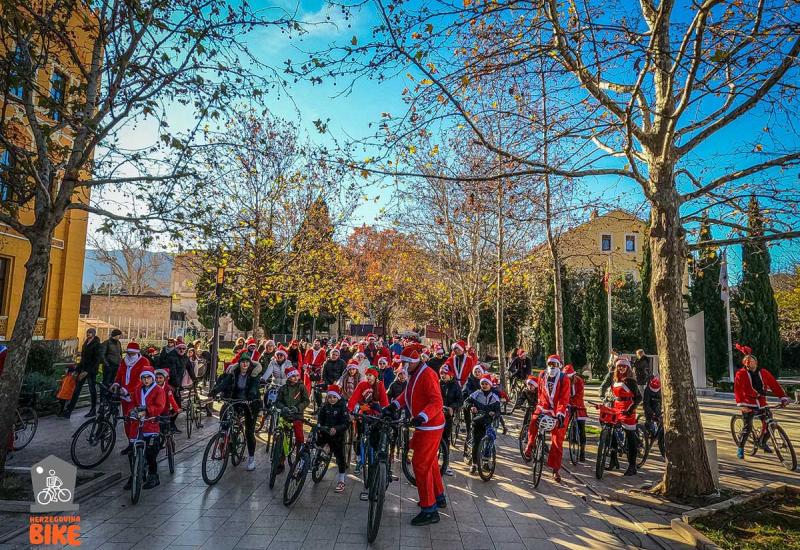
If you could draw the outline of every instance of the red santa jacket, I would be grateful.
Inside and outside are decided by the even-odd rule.
[[[450,356],[444,363],[455,373],[454,379],[455,378],[463,388],[468,378],[477,363],[476,358],[465,353],[461,356],[463,360],[459,359],[460,369],[456,367],[456,355],[452,352]]]
[[[157,417],[161,415],[166,405],[166,395],[164,389],[154,383],[147,390],[141,385],[133,395],[133,407],[142,407],[146,408],[145,417]],[[160,433],[159,423],[156,419],[147,421],[143,424],[142,431],[143,435],[150,435]],[[138,429],[138,423],[134,422],[126,422],[126,432],[130,440],[136,439]]]
[[[381,409],[388,406],[389,402],[385,387],[381,380],[376,380],[374,387],[366,380],[362,380],[356,387],[348,402],[348,409],[353,413],[357,407],[364,405],[369,406],[376,402]],[[378,414],[379,410],[370,409],[363,411],[367,414]]]
[[[380,358],[383,357],[387,359],[387,361],[391,361],[391,352],[386,346],[376,347],[376,351],[373,355],[371,363],[373,366],[377,366]]]
[[[571,395],[569,378],[559,371],[551,392],[548,391],[547,382],[547,375],[544,370],[539,376],[538,381],[538,400],[535,414],[539,414],[544,413],[552,415],[561,415],[566,416],[567,410]]]
[[[321,373],[321,369],[326,360],[327,356],[325,349],[321,348],[315,351],[312,347],[306,351],[303,363],[305,366],[310,368],[313,373],[319,374]]]
[[[181,410],[175,399],[174,393],[174,389],[170,385],[165,383],[164,386],[161,386],[164,391],[165,395],[165,406],[160,415],[163,416],[167,416],[173,413],[177,414]]]
[[[412,417],[422,416],[424,423],[415,429],[420,430],[431,430],[444,429],[445,419],[443,411],[443,403],[438,374],[426,364],[422,364],[409,376],[405,391],[399,395],[395,402],[400,408],[407,407],[411,412]]]
[[[145,370],[152,370],[152,366],[146,357],[140,355],[136,362],[129,366],[126,362],[127,355],[123,357],[119,367],[114,382],[126,390],[129,395],[123,395],[122,399],[129,403],[133,402],[133,396],[141,385],[140,376],[141,372]]]
[[[583,379],[576,374],[571,378],[570,393],[571,394],[569,404],[575,408],[575,414],[576,418],[583,420],[587,419],[587,413],[584,401],[585,383]]]
[[[228,365],[234,364],[238,364],[243,354],[247,353],[250,357],[251,361],[255,362],[259,360],[261,353],[256,349],[251,354],[248,348],[244,348],[239,350]]]
[[[734,379],[734,395],[736,400],[737,406],[743,406],[757,408],[765,407],[767,403],[766,395],[759,394],[753,386],[750,374],[746,368],[742,367],[737,372]],[[786,395],[783,389],[771,373],[767,370],[759,367],[754,374],[754,376],[759,376],[762,382],[764,391],[771,390],[774,395],[779,398],[785,397]]]

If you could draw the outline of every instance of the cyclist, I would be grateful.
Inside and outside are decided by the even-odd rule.
[[[285,373],[286,382],[278,391],[275,403],[276,408],[286,409],[286,416],[292,420],[295,444],[299,446],[304,442],[303,422],[302,421],[304,411],[310,402],[308,393],[304,384],[300,383],[300,371],[294,367],[290,367]],[[283,471],[284,467],[285,456],[282,454],[278,472],[279,473]]]
[[[452,430],[453,419],[455,415],[460,414],[460,409],[463,404],[463,398],[461,390],[457,382],[454,380],[453,373],[448,366],[443,365],[440,371],[440,389],[443,402],[445,418],[445,425],[443,434],[443,438],[446,442],[450,441]],[[449,465],[445,473],[449,476],[455,475]]]
[[[321,347],[321,343],[318,338],[313,341],[312,347],[305,352],[304,361],[304,381],[307,390],[311,393],[312,385],[320,382],[322,378],[322,369],[327,357],[325,349]],[[317,407],[321,406],[321,392],[314,392],[314,397]]]
[[[139,376],[141,385],[134,394],[132,399],[134,410],[145,417],[158,417],[165,407],[166,399],[164,391],[155,382],[155,376],[152,370],[143,370]],[[148,475],[142,489],[151,489],[160,484],[157,469],[157,457],[159,449],[157,443],[160,432],[159,423],[156,419],[146,421],[142,427],[142,436],[146,439],[145,457],[148,468]],[[126,425],[126,432],[131,443],[137,439],[139,427],[137,423],[129,421]],[[130,490],[133,482],[133,474],[124,485],[124,490]],[[133,453],[129,453],[129,462],[132,475],[134,457]]]
[[[151,364],[141,353],[139,344],[135,342],[130,342],[126,348],[126,354],[123,358],[117,370],[114,382],[110,388],[112,392],[118,389],[120,394],[121,406],[123,417],[127,417],[134,406],[132,397],[141,385],[140,374],[145,370],[152,370]],[[121,454],[128,454],[132,448],[130,445],[123,450]]]
[[[286,382],[285,372],[286,372],[292,368],[292,363],[289,361],[287,351],[283,346],[279,346],[275,352],[272,359],[266,369],[262,376],[262,381],[267,383],[271,377],[274,383],[278,386],[283,386]]]
[[[781,407],[785,407],[789,401],[783,389],[771,373],[764,368],[760,366],[750,347],[736,344],[736,349],[743,353],[742,366],[737,372],[734,379],[734,394],[737,406],[741,409],[744,425],[737,453],[737,458],[744,459],[744,446],[751,434],[754,416],[759,413],[761,409],[767,406],[766,391],[772,391],[773,395],[779,398]],[[761,436],[758,443],[765,452],[772,452],[767,443],[766,426],[762,418]]]
[[[165,394],[165,407],[159,414],[159,416],[164,417],[168,416],[173,419],[182,411],[175,398],[175,394],[173,388],[167,383],[168,373],[163,369],[155,369],[155,376],[156,384],[161,387]],[[174,420],[172,420],[168,426],[161,422],[160,428],[163,432],[169,427],[171,430],[174,425]]]
[[[342,376],[338,384],[342,390],[342,398],[348,401],[355,391],[356,387],[360,384],[363,378],[359,370],[358,360],[351,359],[347,366],[346,372]]]
[[[519,349],[516,357],[514,357],[509,366],[510,381],[512,384],[525,381],[531,373],[532,369],[531,360],[527,356],[527,352],[523,349]]]
[[[346,429],[350,421],[345,401],[341,397],[341,389],[338,385],[332,384],[327,386],[327,393],[326,402],[318,411],[318,426],[322,428],[328,428],[329,431],[320,430],[318,435],[317,444],[321,447],[327,444],[331,453],[335,457],[338,469],[336,488],[333,490],[337,493],[342,493],[345,488],[345,475],[347,467],[344,451]]]
[[[638,443],[636,410],[642,399],[629,360],[623,357],[618,357],[615,362],[615,368],[613,376],[613,383],[611,389],[614,396],[614,408],[619,414],[619,419],[625,432],[625,440],[628,463],[628,467],[623,475],[628,476],[636,475],[637,471],[636,463]],[[612,451],[611,461],[618,466],[617,454]]]
[[[647,428],[654,437],[658,432],[658,428],[656,421],[660,422],[662,415],[662,403],[661,384],[658,377],[652,377],[645,387],[642,404],[644,409],[646,425]],[[660,437],[663,438],[663,432]],[[663,449],[663,440],[661,443]]]
[[[299,372],[303,372],[304,359],[303,352],[300,348],[300,342],[296,339],[290,340],[288,351],[287,349],[288,358],[292,363],[293,366],[298,369]]]
[[[339,349],[334,347],[330,352],[330,353],[322,368],[322,381],[327,385],[335,384],[340,380],[346,369],[346,363],[340,357],[340,353]]]
[[[505,406],[509,401],[509,397],[507,393],[501,388],[499,379],[496,374],[491,373],[491,379],[493,390],[498,396],[501,402],[501,407]],[[502,432],[504,435],[507,434],[507,429],[504,418],[501,415],[499,418],[499,422],[502,428]]]
[[[474,392],[480,389],[480,381],[485,372],[482,366],[479,364],[474,366],[466,384],[462,384],[462,401],[465,401]],[[462,407],[464,423],[464,425],[469,430],[471,430],[471,412],[470,407]]]
[[[584,401],[584,392],[585,384],[583,378],[576,374],[573,365],[569,364],[564,367],[563,373],[568,376],[570,383],[570,399],[569,403],[572,408],[572,414],[574,414],[577,423],[580,446],[579,461],[584,463],[585,459],[586,433],[585,424],[588,417]]]
[[[473,369],[477,364],[475,357],[466,353],[467,349],[466,341],[460,340],[452,345],[452,353],[445,363],[451,368],[456,379],[462,387],[466,384],[467,380]]]
[[[356,412],[356,408],[361,414],[374,415],[378,415],[384,407],[388,406],[389,402],[383,382],[379,378],[380,374],[376,368],[371,367],[366,370],[365,379],[358,384],[353,393],[349,398],[347,407],[350,412]],[[377,431],[373,433],[375,437],[370,439],[370,444],[373,448],[377,446],[377,437],[379,434]],[[363,428],[360,422],[357,422],[357,434],[360,438]],[[362,464],[356,463],[355,473],[359,474],[361,470]]]
[[[274,340],[268,339],[264,344],[264,348],[262,352],[260,352],[259,361],[263,365],[268,365],[271,361],[275,353],[276,349],[276,345]]]
[[[395,369],[395,379],[387,389],[387,396],[390,402],[396,399],[405,391],[407,384],[407,372],[400,366]]]
[[[538,394],[537,405],[529,426],[527,446],[524,453],[527,460],[531,460],[533,448],[538,434],[538,420],[541,413],[557,418],[557,425],[551,432],[550,438],[551,442],[548,454],[548,465],[553,471],[553,477],[556,482],[561,482],[560,472],[563,450],[563,442],[565,434],[565,420],[570,399],[570,383],[568,377],[561,372],[562,361],[558,355],[550,355],[546,362],[546,370],[538,375]]]
[[[484,437],[487,428],[493,420],[501,411],[501,403],[499,395],[495,392],[490,374],[485,374],[480,379],[479,388],[467,397],[464,403],[465,408],[469,408],[472,415],[481,415],[479,416],[473,416],[472,425],[472,455],[470,459],[471,465],[470,473],[473,474],[477,473],[478,456],[480,440]]]
[[[255,470],[255,461],[254,457],[256,444],[255,431],[255,424],[261,405],[259,377],[262,369],[261,364],[250,360],[249,356],[244,355],[238,363],[229,365],[225,373],[218,381],[210,393],[211,396],[221,395],[227,399],[248,400],[249,404],[235,403],[235,412],[243,418],[248,455],[247,470],[251,471]]]
[[[233,358],[230,364],[237,364],[242,358],[246,356],[252,361],[257,361],[260,359],[258,349],[258,344],[255,338],[248,338],[245,345]]]
[[[530,374],[525,381],[525,386],[520,393],[519,402],[520,404],[524,403],[527,408],[535,409],[538,399],[538,379],[537,375]]]

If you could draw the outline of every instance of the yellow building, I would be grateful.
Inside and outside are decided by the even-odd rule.
[[[68,210],[63,220],[55,230],[51,245],[50,267],[46,283],[46,291],[35,332],[35,338],[51,340],[75,339],[78,335],[78,322],[87,229],[88,213]],[[30,254],[29,242],[9,226],[0,223],[0,340],[9,340],[20,306],[21,296],[26,274],[25,264]],[[66,54],[60,55],[50,52],[57,61],[39,69],[36,76],[38,91],[49,90],[52,101],[64,104],[71,87],[78,83],[80,73]],[[18,106],[10,101],[6,102],[5,94],[21,96],[21,91],[9,85],[7,89],[0,89],[0,96],[5,109],[6,133],[22,147],[32,149],[32,135]],[[82,47],[81,42],[90,43],[85,31],[85,14],[73,13],[77,49],[84,57],[87,65],[92,48]],[[31,224],[35,218],[29,206],[23,205],[18,210],[8,209],[23,224]],[[52,110],[39,107],[37,114],[41,124],[51,124],[59,115],[57,108]],[[8,189],[0,179],[0,203],[10,204],[12,198]],[[72,139],[69,128],[60,132],[61,145],[70,146]],[[16,44],[0,41],[0,55],[5,56]],[[6,164],[10,162],[8,152],[0,150],[0,162]],[[88,202],[88,193],[81,196],[80,200]]]

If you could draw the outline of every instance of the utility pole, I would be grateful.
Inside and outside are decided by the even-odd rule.
[[[225,269],[222,265],[217,268],[215,291],[216,301],[215,305],[214,320],[212,348],[211,374],[210,381],[212,388],[216,381],[219,352],[219,329],[220,305],[224,281]]]

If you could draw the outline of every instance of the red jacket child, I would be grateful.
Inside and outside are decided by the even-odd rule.
[[[373,367],[366,369],[366,380],[361,381],[356,387],[348,402],[348,411],[355,412],[356,408],[360,407],[362,413],[375,415],[379,414],[381,410],[389,405],[388,397],[383,382],[379,379],[380,373]]]
[[[164,409],[160,414],[160,416],[170,416],[179,414],[181,410],[175,398],[174,389],[166,381],[168,378],[168,373],[163,369],[157,369],[155,372],[156,378],[156,382],[164,391],[166,400]]]
[[[140,375],[143,370],[153,370],[149,360],[141,355],[139,344],[135,342],[131,342],[127,346],[125,355],[119,365],[112,387],[116,386],[121,389],[121,407],[124,416],[127,416],[130,411],[133,407],[133,396],[141,384]]]
[[[452,345],[453,352],[445,363],[455,374],[455,378],[463,388],[470,374],[477,363],[476,357],[466,353],[466,344],[462,339]],[[456,351],[460,351],[460,355],[456,355]]]
[[[588,417],[584,401],[585,385],[583,378],[575,375],[575,371],[572,365],[567,364],[562,372],[570,379],[570,396],[569,405],[573,407],[576,419],[585,421]]]
[[[143,436],[160,434],[159,422],[157,417],[161,415],[166,405],[166,395],[164,391],[155,381],[154,373],[150,370],[144,370],[140,375],[140,379],[146,377],[152,379],[152,383],[149,385],[142,383],[132,395],[133,408],[141,407],[145,409],[144,415],[149,418],[154,416],[154,419],[145,421],[142,427]],[[125,426],[126,432],[130,441],[134,441],[137,437],[139,424],[134,421],[127,421]]]

